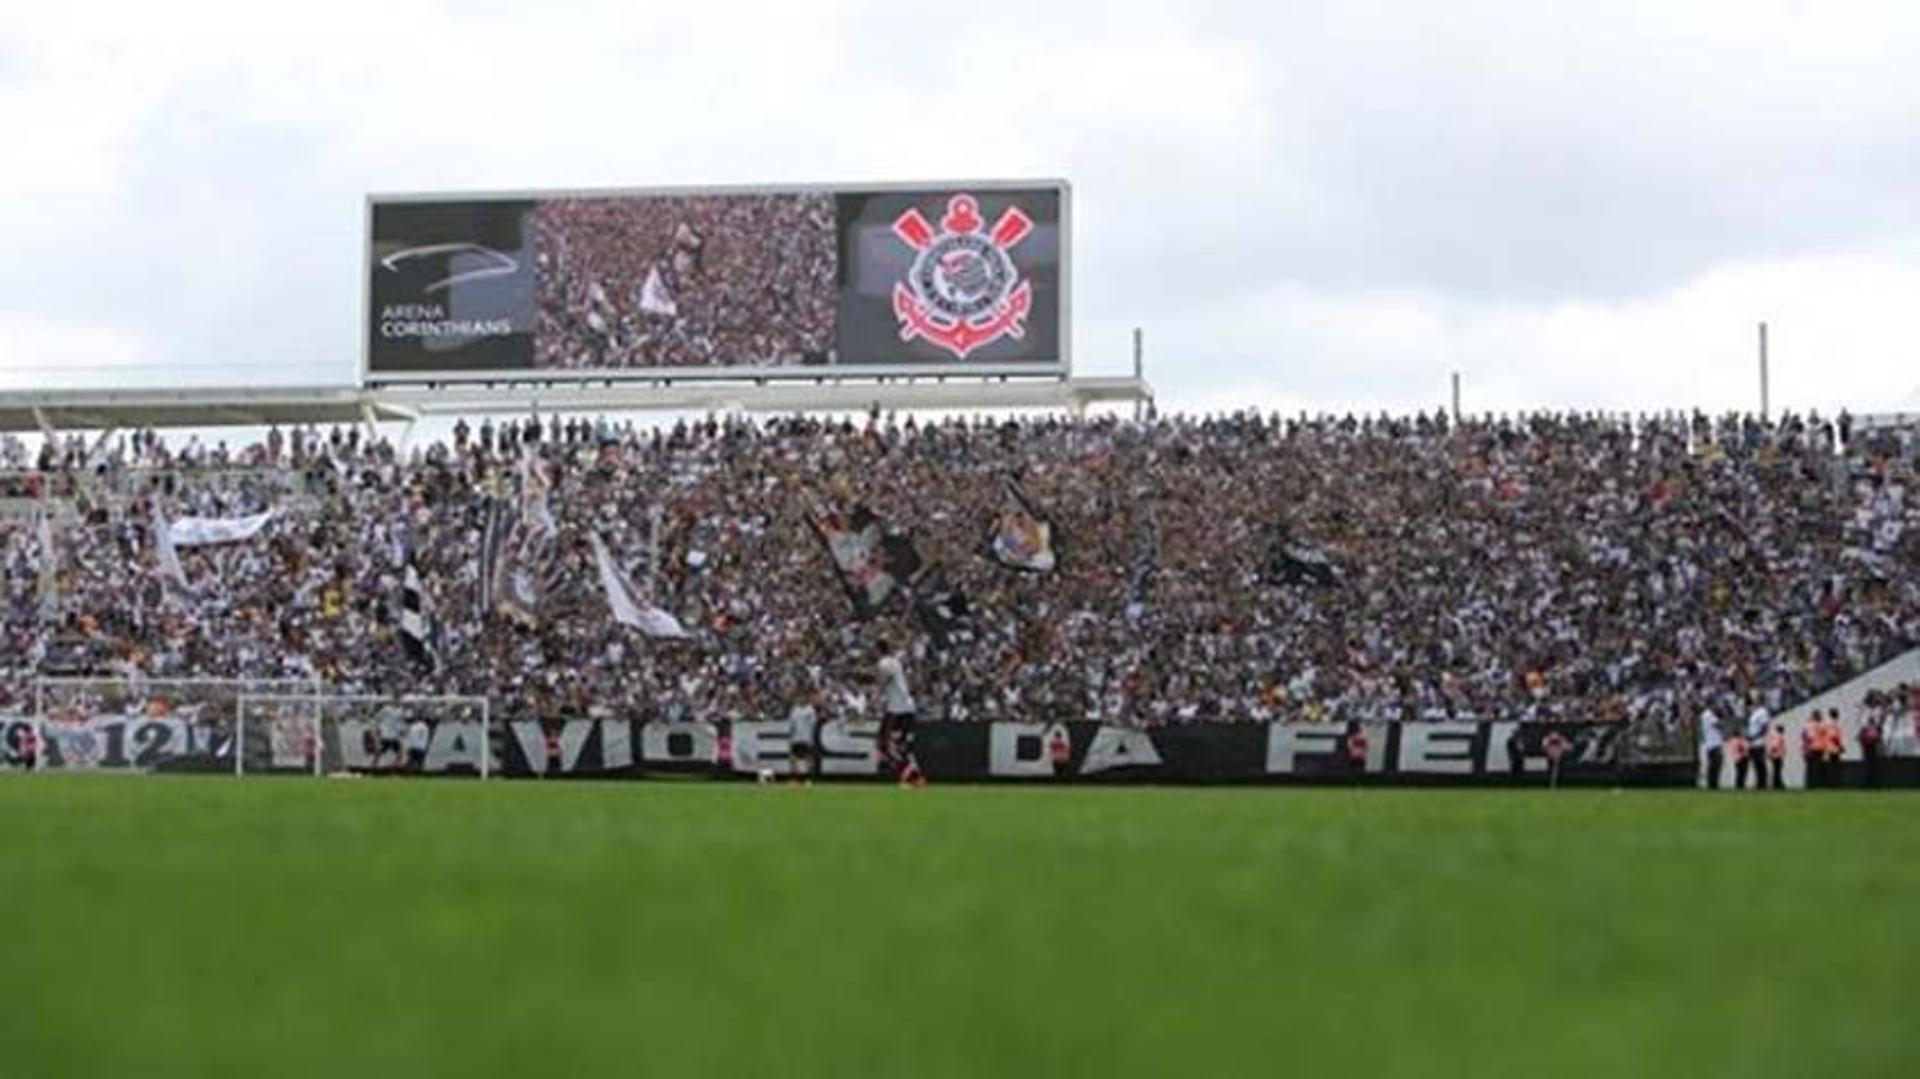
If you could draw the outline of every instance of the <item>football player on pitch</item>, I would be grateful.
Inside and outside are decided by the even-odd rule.
[[[876,678],[881,692],[883,710],[878,746],[882,768],[889,770],[902,787],[924,787],[926,780],[913,753],[913,728],[917,712],[906,670],[907,649],[904,639],[897,648],[884,636],[877,646]]]

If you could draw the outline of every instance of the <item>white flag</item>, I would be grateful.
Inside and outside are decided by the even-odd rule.
[[[672,614],[636,598],[631,587],[619,570],[606,546],[597,533],[590,533],[589,538],[593,548],[601,582],[609,607],[616,622],[640,630],[645,636],[668,639],[685,639],[691,636]]]
[[[643,311],[653,315],[671,318],[677,316],[677,304],[665,284],[658,267],[651,267],[641,290],[639,305]]]
[[[192,591],[178,556],[172,533],[173,527],[156,511],[157,521],[154,528],[157,564],[163,579],[172,581],[183,591]]]
[[[245,541],[257,535],[275,515],[272,509],[251,516],[238,518],[208,518],[190,517],[177,520],[166,526],[170,543],[176,547],[211,545]]]
[[[50,617],[57,608],[58,557],[54,547],[54,539],[49,512],[43,507],[38,514],[37,537],[40,564],[39,597],[42,614]]]
[[[524,510],[528,519],[537,526],[543,538],[550,540],[558,535],[557,522],[552,513],[549,499],[550,483],[534,454],[530,452],[522,459],[522,476],[521,493]]]

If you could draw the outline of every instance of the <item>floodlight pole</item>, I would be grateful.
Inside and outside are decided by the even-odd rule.
[[[1461,415],[1461,374],[1455,370],[1451,375],[1451,414],[1453,422],[1456,426],[1460,423]]]
[[[1136,327],[1133,331],[1133,374],[1136,382],[1142,382],[1144,377],[1144,328]],[[1134,419],[1137,424],[1144,419],[1144,400],[1137,397],[1134,403]]]
[[[1769,418],[1770,404],[1768,326],[1764,320],[1758,324],[1758,348],[1760,403],[1760,414],[1763,422]]]

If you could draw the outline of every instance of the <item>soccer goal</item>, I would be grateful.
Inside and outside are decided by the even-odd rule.
[[[239,700],[248,695],[310,695],[319,691],[318,682],[299,679],[133,678],[129,677],[40,677],[34,684],[34,768],[49,770],[80,770],[119,774],[154,772],[219,772],[234,769]]]
[[[323,775],[465,776],[487,779],[493,771],[493,730],[487,698],[462,696],[350,696],[319,694],[250,694],[240,698],[233,767],[236,775]]]

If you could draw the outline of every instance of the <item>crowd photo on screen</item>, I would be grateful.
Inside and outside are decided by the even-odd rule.
[[[530,215],[539,271],[533,366],[557,369],[678,368],[726,365],[781,366],[828,363],[835,343],[837,290],[836,213],[831,193],[632,198],[564,198],[541,201]]]
[[[1290,417],[897,420],[888,416],[706,420],[650,429],[587,416],[457,424],[446,441],[406,448],[357,427],[275,429],[247,445],[134,434],[5,444],[1,467],[0,713],[29,711],[36,673],[313,680],[341,693],[487,695],[498,718],[777,719],[803,708],[822,722],[877,716],[872,651],[880,638],[905,642],[922,717],[941,721],[1088,720],[1119,726],[1464,719],[1617,723],[1675,745],[1737,732],[1757,710],[1776,713],[1920,643],[1920,529],[1910,491],[1920,448],[1907,433],[1853,431],[1847,418],[1730,416]],[[1868,701],[1889,753],[1914,753],[1918,692],[1901,687]]]

